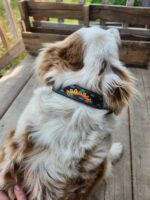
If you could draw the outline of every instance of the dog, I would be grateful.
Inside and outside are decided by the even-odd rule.
[[[123,66],[119,59],[119,54],[120,36],[118,30],[114,29],[105,30],[97,27],[91,27],[80,29],[63,40],[55,43],[46,44],[40,53],[35,64],[35,71],[39,79],[43,84],[41,88],[36,89],[29,103],[24,110],[18,122],[16,129],[10,133],[0,157],[0,190],[5,191],[9,196],[11,200],[15,199],[13,188],[15,184],[21,185],[27,196],[28,200],[84,200],[88,199],[95,187],[107,177],[112,167],[112,163],[118,160],[121,156],[123,149],[122,144],[118,143],[112,144],[112,135],[123,110],[128,104],[135,93],[134,78],[127,68]]]

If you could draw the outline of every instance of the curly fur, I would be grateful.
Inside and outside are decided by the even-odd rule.
[[[109,170],[111,163],[111,159],[118,159],[122,149],[121,145],[115,146],[110,150],[112,143],[111,138],[117,121],[120,117],[122,109],[127,106],[128,102],[135,93],[133,76],[123,65],[119,60],[118,51],[118,46],[120,42],[119,34],[117,30],[111,29],[107,31],[99,28],[83,28],[71,35],[63,41],[52,44],[47,44],[43,49],[37,59],[35,66],[36,73],[45,86],[37,89],[29,103],[20,117],[16,130],[12,131],[9,136],[0,157],[0,190],[7,192],[11,200],[15,199],[13,192],[13,185],[20,184],[23,188],[29,200],[85,200],[88,198],[96,184],[104,179]],[[62,85],[65,86],[72,84],[76,84],[98,93],[103,94],[108,105],[114,112],[109,114],[108,111],[95,109],[71,100],[53,92],[51,84],[54,84],[56,88]]]

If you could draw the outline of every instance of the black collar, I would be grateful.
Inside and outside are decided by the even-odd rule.
[[[104,99],[104,96],[91,91],[81,87],[77,85],[69,85],[69,86],[62,88],[64,87],[61,87],[57,89],[53,86],[53,91],[59,94],[74,100],[78,102],[82,103],[91,107],[98,109],[108,110],[109,112],[113,112],[111,108],[108,107]]]

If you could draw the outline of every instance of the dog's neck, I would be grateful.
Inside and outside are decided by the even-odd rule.
[[[105,100],[104,96],[84,88],[79,86],[80,85],[71,85],[64,87],[59,87],[57,90],[53,85],[53,91],[59,94],[76,101],[91,107],[94,108],[102,110],[108,110],[109,112],[113,112],[111,108],[109,107],[108,106]]]

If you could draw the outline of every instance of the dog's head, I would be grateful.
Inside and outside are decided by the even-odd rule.
[[[100,28],[92,27],[94,28],[83,28],[74,33],[68,37],[63,41],[51,44],[47,44],[40,54],[36,62],[36,71],[39,77],[44,83],[48,85],[55,84],[55,87],[62,85],[66,86],[72,84],[77,84],[90,90],[98,93],[103,94],[109,107],[113,109],[116,114],[118,114],[128,102],[134,93],[134,79],[130,72],[127,70],[119,60],[118,47],[120,43],[120,39],[119,32],[115,29],[104,30]]]

